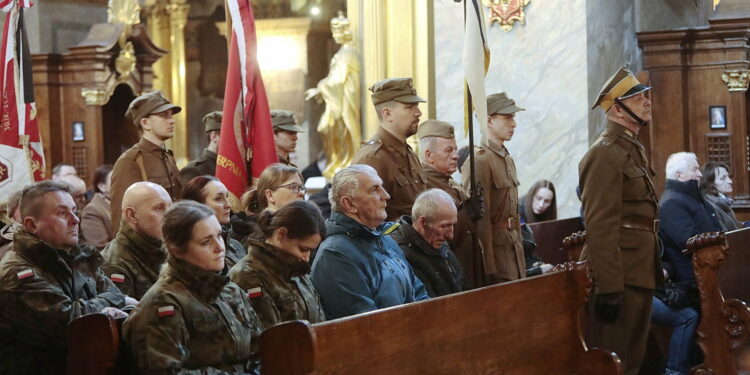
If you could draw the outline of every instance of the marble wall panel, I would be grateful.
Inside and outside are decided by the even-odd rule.
[[[526,9],[527,25],[517,24],[511,32],[504,32],[496,25],[488,26],[488,39],[493,59],[487,77],[487,93],[505,91],[527,110],[516,115],[518,126],[512,141],[505,143],[516,161],[520,183],[519,194],[524,195],[529,187],[539,179],[548,179],[555,184],[558,195],[558,212],[560,218],[578,216],[580,204],[574,190],[578,183],[577,165],[588,146],[588,130],[587,56],[585,3],[580,1],[547,0],[531,2]],[[437,0],[435,4],[435,34],[437,118],[451,123],[461,129],[463,122],[463,69],[461,59],[463,44],[463,10],[461,4],[448,0]],[[459,146],[468,144],[467,138],[459,130]]]

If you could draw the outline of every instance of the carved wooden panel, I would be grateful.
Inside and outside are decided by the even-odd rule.
[[[79,177],[85,181],[88,181],[91,174],[89,169],[88,160],[88,147],[85,145],[73,145],[73,158],[72,163],[76,170]]]
[[[706,133],[707,161],[727,164],[732,171],[731,145],[731,133]]]

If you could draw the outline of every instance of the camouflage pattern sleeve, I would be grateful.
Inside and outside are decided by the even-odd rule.
[[[106,263],[101,267],[106,277],[108,277],[115,286],[123,294],[135,298],[134,295],[134,279],[130,273],[124,268],[108,263]]]
[[[241,271],[231,275],[231,279],[245,292],[245,301],[250,301],[251,310],[254,310],[264,327],[269,327],[282,321],[281,315],[268,291],[270,290],[269,285],[265,282],[266,278],[259,272],[245,267]]]

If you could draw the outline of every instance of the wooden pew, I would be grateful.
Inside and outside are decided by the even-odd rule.
[[[579,261],[585,243],[586,233],[585,231],[578,231],[566,237],[562,241],[562,247],[563,251],[566,255],[569,261]]]
[[[434,299],[312,325],[305,321],[286,322],[267,329],[261,336],[262,374],[276,375],[331,374],[517,374],[521,375],[578,374],[623,374],[622,366],[616,355],[597,349],[585,349],[579,317],[592,286],[586,262],[562,264],[556,272],[505,284],[492,286]]]
[[[129,362],[121,359],[130,357],[124,344],[120,333],[124,318],[114,320],[104,313],[87,314],[74,320],[68,325],[68,375],[121,375],[132,374]]]
[[[555,265],[564,263],[569,260],[567,254],[561,248],[561,244],[564,238],[578,231],[583,230],[583,226],[580,217],[576,217],[566,219],[546,221],[528,224],[533,232],[537,245],[535,252],[544,262]]]
[[[692,262],[700,294],[701,312],[701,320],[696,332],[696,340],[704,355],[704,363],[692,369],[691,374],[710,374],[719,375],[740,373],[737,358],[741,351],[746,353],[750,340],[750,307],[742,299],[731,298],[747,296],[749,289],[750,265],[747,261],[750,242],[750,229],[743,229],[725,234],[716,232],[698,235],[690,239],[687,244],[688,251],[692,253]]]

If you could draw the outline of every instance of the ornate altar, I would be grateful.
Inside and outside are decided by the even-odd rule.
[[[653,119],[645,134],[650,150],[652,166],[657,175],[656,183],[658,193],[663,190],[665,176],[664,167],[668,156],[674,152],[685,151],[695,152],[701,164],[710,161],[726,163],[730,168],[730,174],[734,182],[735,208],[740,219],[750,219],[750,157],[748,137],[750,130],[748,83],[750,79],[750,4],[745,0],[722,0],[706,27],[690,28],[653,32],[643,32],[638,34],[639,43],[643,50],[644,68],[653,87],[652,94]]]
[[[150,40],[144,25],[138,23],[138,10],[124,9],[132,18],[110,12],[110,22],[92,26],[86,39],[76,46],[69,48],[69,53],[33,55],[32,62],[39,124],[44,142],[45,155],[49,168],[63,161],[74,165],[80,177],[88,181],[99,164],[114,163],[122,152],[138,141],[139,135],[134,125],[125,119],[124,115],[130,102],[137,96],[151,89],[154,78],[152,64],[167,52],[159,48]]]

